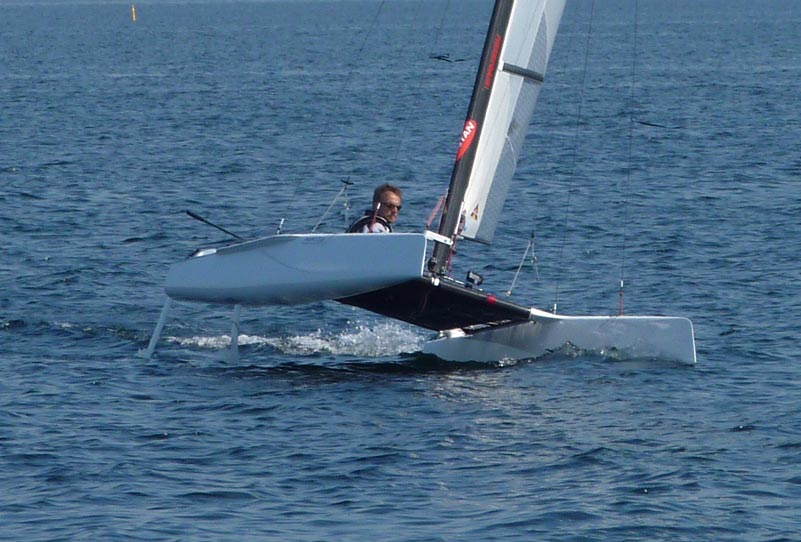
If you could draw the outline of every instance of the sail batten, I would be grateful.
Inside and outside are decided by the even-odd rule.
[[[545,74],[550,54],[566,0],[497,0],[485,43],[484,50],[449,188],[448,198],[438,233],[451,238],[458,236],[485,243],[491,242],[508,193],[510,182],[517,166],[517,161]],[[432,261],[432,269],[439,271],[450,256],[450,247],[437,244]]]
[[[512,64],[505,63],[503,67],[503,71],[523,77],[531,80],[541,84],[544,83],[544,74],[519,66]]]

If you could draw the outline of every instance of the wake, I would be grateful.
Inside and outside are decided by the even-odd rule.
[[[272,348],[284,354],[296,356],[336,355],[374,358],[419,352],[428,337],[395,322],[388,322],[372,325],[357,325],[352,328],[333,332],[320,329],[309,333],[283,336],[271,336],[240,334],[238,340],[239,346],[264,347]],[[167,341],[184,347],[214,350],[224,350],[230,346],[230,335],[216,335],[215,336],[165,337]]]

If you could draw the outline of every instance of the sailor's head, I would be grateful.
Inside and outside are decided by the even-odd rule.
[[[402,193],[399,188],[390,184],[384,184],[375,189],[373,199],[373,208],[377,210],[377,214],[391,223],[395,222],[401,209],[402,199]]]

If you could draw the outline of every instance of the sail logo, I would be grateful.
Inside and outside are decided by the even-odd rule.
[[[459,148],[456,159],[460,160],[470,147],[477,131],[477,125],[476,121],[472,119],[468,119],[465,124],[462,134]]]
[[[476,205],[470,215],[473,220],[478,220],[479,216],[479,205]]]
[[[498,65],[499,56],[503,42],[503,36],[499,34],[495,36],[493,43],[493,47],[490,58],[490,63],[486,75],[484,83],[484,88],[487,89],[491,88]]]

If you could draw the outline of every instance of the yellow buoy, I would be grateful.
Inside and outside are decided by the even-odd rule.
[[[133,22],[136,22],[137,18],[136,14],[136,10],[135,5],[132,5],[131,7],[132,19]]]

